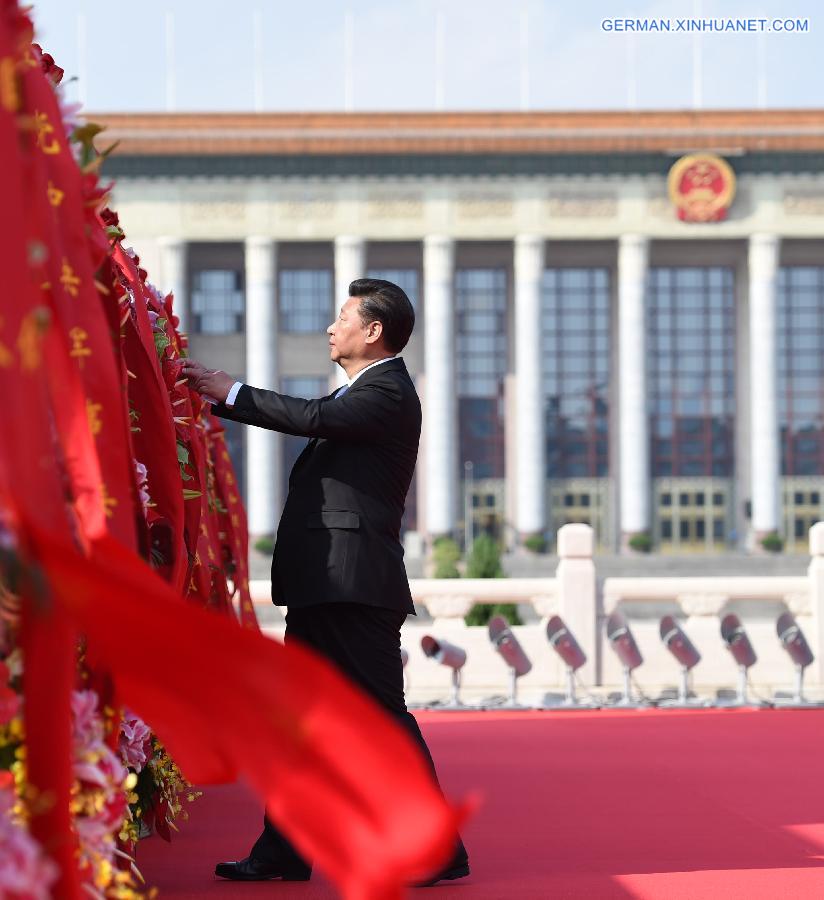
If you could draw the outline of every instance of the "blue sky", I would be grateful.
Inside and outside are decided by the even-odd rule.
[[[563,109],[690,108],[824,107],[824,5],[807,0],[660,0],[656,2],[512,0],[307,0],[301,3],[272,0],[143,0],[127,4],[119,0],[33,0],[38,39],[70,76],[81,78],[67,88],[72,99],[84,99],[87,109],[99,111],[164,110],[167,106],[166,12],[172,12],[175,54],[172,63],[173,107],[178,110],[251,110],[256,107],[254,22],[260,23],[258,100],[266,110],[342,110],[348,102],[354,110],[463,109]],[[682,18],[694,17],[809,18],[806,34],[704,34],[698,39],[688,34],[617,34],[602,30],[604,18]],[[351,69],[345,67],[347,15],[351,24]],[[440,27],[443,51],[439,67],[436,45]],[[86,54],[78,52],[84,31]]]

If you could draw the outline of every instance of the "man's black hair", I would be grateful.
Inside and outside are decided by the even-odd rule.
[[[413,330],[415,322],[415,314],[414,309],[406,293],[397,284],[381,279],[363,278],[353,281],[349,286],[349,295],[360,299],[359,313],[364,326],[373,321],[378,321],[382,323],[384,341],[388,349],[394,353],[400,353],[406,345]]]

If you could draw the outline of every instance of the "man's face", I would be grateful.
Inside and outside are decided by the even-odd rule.
[[[343,305],[337,318],[327,329],[330,339],[330,356],[332,361],[338,363],[351,359],[361,359],[365,354],[367,344],[368,326],[363,325],[359,312],[360,298],[349,297]]]

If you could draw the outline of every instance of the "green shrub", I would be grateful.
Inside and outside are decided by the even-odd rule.
[[[501,564],[501,552],[498,543],[487,534],[482,534],[474,541],[467,561],[466,578],[501,578],[506,577]],[[502,604],[475,604],[465,618],[465,624],[472,626],[485,626],[494,615],[502,615],[512,626],[521,624],[516,605],[511,603]]]
[[[510,625],[519,625],[523,623],[518,613],[516,604],[510,603],[503,603],[499,604],[474,604],[465,618],[465,623],[469,626],[486,626],[491,618],[496,615],[500,615],[504,617]]]
[[[456,565],[461,557],[460,549],[456,541],[448,537],[438,537],[433,543],[432,556],[434,565],[433,578],[460,578],[460,573]]]
[[[486,534],[482,534],[474,541],[467,560],[466,573],[466,578],[498,578],[505,577],[501,564],[501,557],[499,545],[493,538]]]
[[[629,547],[633,550],[639,553],[650,553],[653,547],[652,537],[646,532],[639,532],[631,536],[628,542]]]
[[[762,537],[760,543],[764,550],[771,553],[780,553],[783,549],[784,542],[780,535],[775,532],[770,532]]]
[[[547,552],[548,546],[548,542],[544,535],[538,534],[530,534],[523,542],[523,546],[529,551],[536,554],[543,554]]]
[[[446,562],[436,562],[433,571],[433,577],[438,579],[455,578],[461,578],[460,572],[456,566],[452,563]]]
[[[270,555],[274,552],[275,541],[273,536],[264,536],[257,539],[254,544],[254,549],[258,552],[264,555]]]

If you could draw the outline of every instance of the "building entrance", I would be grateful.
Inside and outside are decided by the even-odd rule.
[[[733,544],[733,525],[732,480],[723,478],[701,477],[687,478],[657,478],[653,484],[653,539],[658,550],[663,553],[705,552],[722,552]]]

